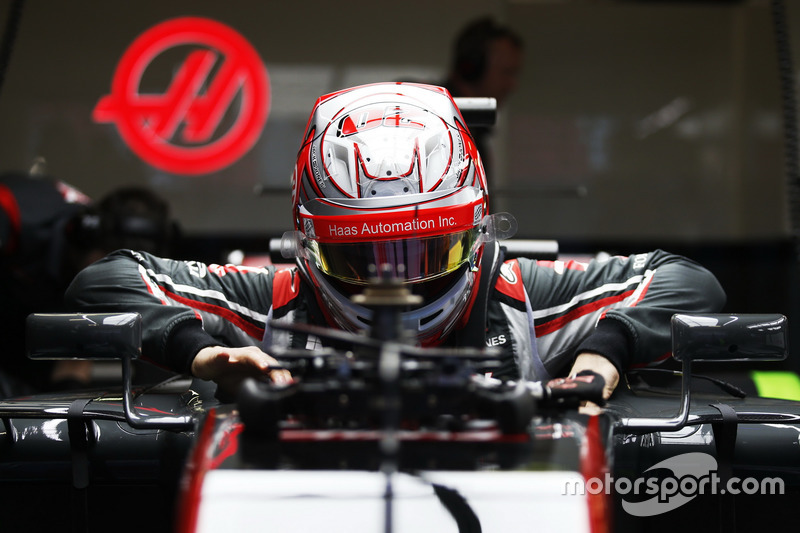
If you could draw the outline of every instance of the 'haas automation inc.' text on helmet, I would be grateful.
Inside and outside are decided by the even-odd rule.
[[[488,214],[486,178],[478,152],[455,102],[443,87],[404,83],[379,83],[351,88],[318,98],[310,117],[292,178],[294,231],[284,236],[284,253],[296,255],[300,270],[315,287],[327,314],[341,327],[354,332],[368,327],[372,311],[350,302],[350,295],[369,281],[374,267],[390,264],[415,293],[423,295],[425,303],[402,314],[404,326],[417,333],[417,339],[424,344],[436,344],[453,329],[470,302],[484,242],[494,237],[492,219]]]

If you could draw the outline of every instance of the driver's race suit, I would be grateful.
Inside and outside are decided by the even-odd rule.
[[[607,357],[621,372],[626,368],[657,363],[670,355],[670,319],[673,314],[718,312],[725,303],[725,294],[715,277],[705,268],[686,258],[659,250],[625,257],[613,256],[605,260],[577,261],[541,261],[525,258],[503,260],[501,247],[487,245],[474,300],[469,311],[443,344],[450,346],[488,345],[501,350],[501,364],[492,370],[493,377],[545,380],[567,371],[578,352],[593,352]],[[315,337],[269,326],[272,320],[333,327],[320,296],[295,267],[253,267],[170,260],[130,250],[118,250],[79,273],[65,294],[68,307],[79,312],[139,312],[143,318],[143,357],[177,372],[188,373],[194,356],[205,346],[260,346],[267,353],[275,346],[315,349],[322,342]]]

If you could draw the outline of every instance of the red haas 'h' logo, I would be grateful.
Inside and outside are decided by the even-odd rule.
[[[203,18],[187,17],[167,21],[151,28],[134,41],[121,58],[112,82],[111,94],[101,98],[93,112],[94,122],[114,123],[125,142],[143,160],[160,169],[177,174],[190,175],[207,174],[224,168],[235,162],[255,144],[267,119],[270,103],[270,91],[268,74],[257,52],[241,35],[225,25]],[[191,49],[182,64],[178,66],[170,83],[161,94],[141,94],[140,85],[146,69],[160,54],[179,46]],[[234,120],[226,118],[227,113],[236,113]]]

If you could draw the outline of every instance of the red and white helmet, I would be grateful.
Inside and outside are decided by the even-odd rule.
[[[383,83],[356,87],[319,97],[311,114],[292,178],[294,231],[284,237],[284,250],[292,247],[302,273],[317,287],[322,305],[341,328],[354,332],[368,327],[372,311],[350,302],[350,295],[375,274],[372,268],[390,263],[413,291],[426,297],[422,306],[402,313],[404,327],[417,332],[421,344],[436,344],[452,330],[469,303],[485,238],[488,201],[486,179],[479,155],[458,108],[446,90],[435,86],[405,83]]]

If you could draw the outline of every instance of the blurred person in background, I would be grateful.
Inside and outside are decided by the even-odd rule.
[[[180,225],[172,219],[170,207],[166,201],[147,188],[138,186],[127,186],[113,190],[99,201],[96,208],[96,213],[98,228],[98,246],[107,253],[119,249],[143,250],[157,255],[174,256],[180,237]]]
[[[150,191],[140,187],[126,187],[113,191],[96,204],[85,194],[61,180],[34,173],[8,172],[0,175],[0,293],[3,305],[0,309],[0,335],[4,347],[0,362],[0,398],[85,385],[92,378],[90,361],[31,361],[25,355],[25,322],[28,315],[37,312],[64,312],[63,293],[77,272],[114,250],[128,247],[170,254],[177,226],[172,222],[168,204]]]
[[[490,97],[496,99],[498,109],[502,108],[508,98],[517,88],[523,60],[524,48],[522,38],[509,27],[498,23],[492,17],[482,17],[467,24],[458,34],[455,40],[447,78],[442,85],[447,89],[453,97]],[[470,128],[490,179],[495,171],[490,142],[491,126]]]

